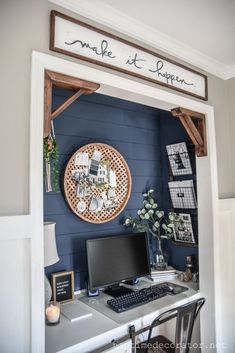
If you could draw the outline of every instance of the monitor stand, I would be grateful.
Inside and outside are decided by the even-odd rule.
[[[117,297],[122,296],[120,295],[128,294],[133,292],[134,291],[130,289],[118,284],[115,285],[107,287],[104,291],[104,293],[116,298]]]

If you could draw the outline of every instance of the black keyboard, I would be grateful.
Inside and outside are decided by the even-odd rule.
[[[161,283],[156,285],[138,290],[131,293],[122,295],[116,298],[111,299],[107,301],[107,304],[115,311],[119,313],[125,311],[129,310],[133,308],[155,300],[167,295],[168,294],[172,293],[173,289],[173,287],[168,285],[168,283]]]

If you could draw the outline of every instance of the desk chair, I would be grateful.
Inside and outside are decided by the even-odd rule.
[[[130,333],[132,341],[133,353],[189,353],[191,339],[193,327],[196,318],[200,310],[205,302],[205,298],[202,298],[195,300],[181,306],[165,312],[161,314],[156,318],[152,321],[151,325],[136,332],[134,326],[130,326]],[[172,342],[164,336],[161,335],[151,338],[153,329],[163,323],[172,319],[176,317],[176,322],[175,343]],[[136,344],[135,342],[136,336],[146,331],[149,331],[147,340],[143,342]]]

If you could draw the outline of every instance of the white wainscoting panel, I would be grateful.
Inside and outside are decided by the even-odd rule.
[[[5,240],[0,242],[0,276],[1,280],[0,311],[1,324],[0,331],[0,351],[6,353],[25,353],[30,352],[30,256],[29,239],[10,240]]]
[[[230,353],[234,351],[235,343],[235,327],[234,323],[235,319],[235,307],[234,302],[235,282],[234,278],[235,268],[234,254],[235,246],[235,199],[223,199],[219,201],[218,230],[215,251],[215,292],[216,314],[217,351],[217,353]]]

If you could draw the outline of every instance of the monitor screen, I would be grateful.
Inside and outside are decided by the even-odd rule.
[[[86,240],[89,281],[90,287],[92,290],[116,284],[126,280],[130,280],[139,277],[147,275],[150,273],[150,268],[148,252],[148,245],[146,233],[139,233],[135,234],[121,235],[109,237],[105,237]]]

